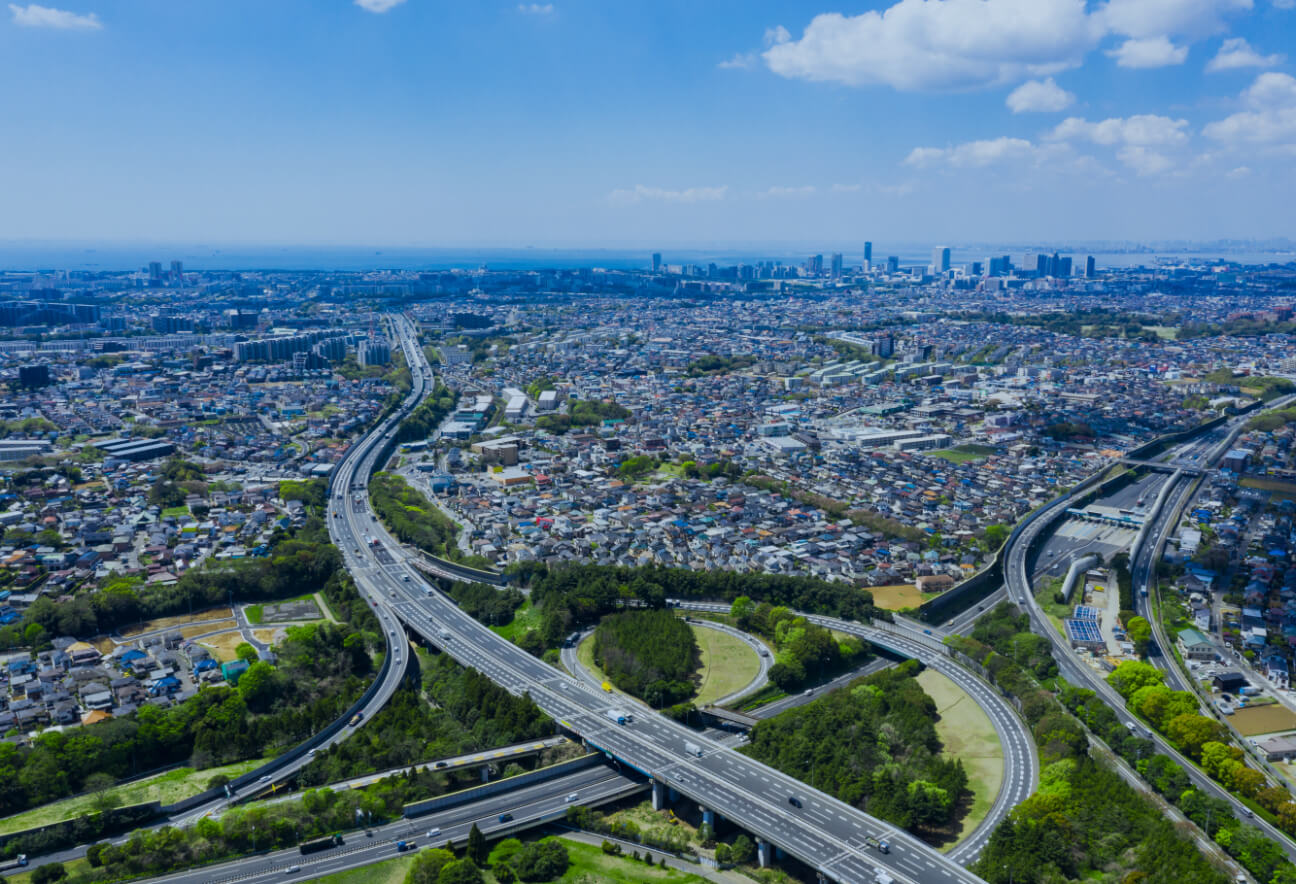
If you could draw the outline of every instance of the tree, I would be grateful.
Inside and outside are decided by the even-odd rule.
[[[38,867],[31,872],[30,880],[33,884],[51,884],[67,877],[67,873],[62,862],[53,862]]]
[[[1154,665],[1140,661],[1127,660],[1119,664],[1113,672],[1108,675],[1107,680],[1127,701],[1142,687],[1163,684],[1163,675]]]
[[[437,880],[437,884],[483,884],[484,878],[478,866],[470,859],[465,858],[449,862],[441,870]]]
[[[751,862],[755,859],[756,849],[754,844],[749,836],[745,834],[741,834],[734,840],[731,850],[731,859],[736,864],[747,864]]]
[[[92,806],[99,811],[105,811],[117,806],[121,803],[121,798],[111,791],[116,784],[115,778],[110,774],[101,771],[97,771],[89,775],[84,782],[84,790],[92,794]]]
[[[475,823],[471,826],[468,836],[465,854],[468,859],[480,865],[485,865],[489,855],[489,849],[485,837]]]
[[[984,538],[986,543],[986,547],[991,550],[996,550],[1003,545],[1009,534],[1009,530],[1006,526],[999,524],[992,524],[984,529]]]
[[[1205,744],[1213,741],[1222,742],[1227,738],[1227,732],[1222,724],[1195,714],[1181,714],[1170,720],[1166,725],[1165,734],[1185,752],[1194,758],[1198,758]]]
[[[432,848],[420,852],[414,861],[405,879],[405,884],[437,884],[440,874],[444,867],[455,860],[455,856],[453,852],[438,848]]]
[[[1139,655],[1146,656],[1152,632],[1150,625],[1146,619],[1140,616],[1131,617],[1127,625],[1127,634],[1134,644]]]
[[[258,659],[258,653],[253,645],[245,641],[240,643],[236,647],[235,652],[237,659],[252,661]]]
[[[274,667],[265,661],[257,660],[239,677],[237,688],[249,710],[256,712],[263,712],[268,710],[279,692],[276,675]],[[252,647],[245,643],[240,646]]]

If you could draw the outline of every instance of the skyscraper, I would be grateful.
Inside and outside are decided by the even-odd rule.
[[[660,272],[662,264],[662,255],[658,252],[654,252],[651,257],[652,265],[652,271],[655,273]]]
[[[1041,278],[1049,275],[1050,265],[1050,256],[1046,254],[1037,254],[1035,263],[1036,265],[1036,275]]]
[[[946,272],[950,269],[951,252],[949,247],[945,246],[938,246],[933,249],[932,254],[932,261],[933,271],[938,274]]]
[[[182,261],[176,260],[170,261],[170,278],[173,283],[183,283],[183,268]]]
[[[1096,264],[1094,256],[1091,255],[1086,258],[1085,269],[1085,278],[1092,279],[1096,277]]]
[[[887,273],[898,273],[899,269],[899,260],[898,256],[888,256],[886,260],[886,269]]]
[[[148,266],[150,282],[160,282],[162,278],[162,265],[160,261],[151,261]]]
[[[866,269],[871,268],[872,260],[872,242],[867,240],[864,244],[864,265]]]
[[[842,253],[834,253],[831,257],[831,277],[835,279],[842,277],[843,267],[843,257]]]
[[[812,275],[817,276],[822,275],[823,271],[823,258],[822,254],[818,254],[811,257],[807,263],[808,272]]]

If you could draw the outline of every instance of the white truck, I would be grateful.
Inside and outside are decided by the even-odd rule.
[[[703,749],[700,745],[693,742],[685,742],[684,747],[687,753],[694,756],[701,757],[703,753]]]
[[[622,710],[613,708],[606,710],[605,714],[608,719],[617,724],[624,725],[630,720],[630,716]]]

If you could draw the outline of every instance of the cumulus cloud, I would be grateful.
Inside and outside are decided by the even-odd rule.
[[[692,203],[723,200],[728,190],[727,186],[696,187],[677,190],[637,185],[631,189],[616,189],[609,194],[610,201],[620,204],[632,204],[644,201],[655,201],[673,203]]]
[[[797,40],[779,26],[784,36],[761,53],[771,71],[785,77],[858,86],[880,84],[907,91],[977,88],[1045,77],[1076,66],[1107,37],[1125,38],[1112,54],[1124,67],[1153,67],[1184,62],[1188,43],[1223,29],[1229,16],[1252,8],[1254,0],[1107,0],[1090,11],[1085,0],[898,0],[885,9],[853,15],[826,13],[815,16]]]
[[[1253,6],[1253,0],[1110,0],[1093,14],[1109,32],[1133,38],[1149,38],[1174,34],[1190,38],[1199,38],[1222,30],[1229,15],[1250,10]]]
[[[554,13],[554,5],[551,3],[544,3],[544,4],[532,2],[533,3],[519,3],[517,8],[520,13],[534,15],[547,15]]]
[[[354,0],[355,4],[365,10],[372,13],[381,14],[405,2],[405,0]]]
[[[1230,147],[1256,146],[1296,152],[1296,78],[1284,73],[1268,72],[1259,75],[1240,97],[1244,109],[1225,118],[1206,125],[1202,130],[1205,136]]]
[[[835,193],[852,193],[860,191],[862,189],[862,185],[858,183],[853,183],[849,184],[843,183],[834,183],[830,189]]]
[[[833,12],[815,16],[799,39],[785,39],[767,48],[762,55],[771,70],[784,77],[858,85],[883,84],[902,90],[947,89],[986,86],[1053,74],[1078,64],[1103,35],[1085,9],[1085,0],[901,0],[882,12],[870,11],[852,17]]]
[[[748,52],[746,53],[737,53],[729,59],[723,60],[717,64],[717,67],[724,69],[736,69],[749,70],[753,68],[757,65],[759,58],[758,52]]]
[[[921,168],[942,165],[958,168],[980,168],[1004,162],[1033,159],[1038,148],[1028,140],[1003,136],[993,139],[972,141],[945,148],[915,147],[904,161],[906,165]]]
[[[1174,165],[1173,160],[1161,153],[1141,145],[1132,145],[1123,148],[1117,152],[1117,157],[1120,161],[1140,175],[1155,175],[1166,171]]]
[[[1051,77],[1041,81],[1035,80],[1027,81],[1007,95],[1006,104],[1015,114],[1027,112],[1056,112],[1064,109],[1074,102],[1075,96],[1058,86]]]
[[[1245,38],[1231,38],[1224,41],[1215,57],[1206,65],[1206,72],[1214,72],[1251,67],[1272,67],[1282,63],[1285,57],[1281,54],[1262,55],[1249,45]]]
[[[1115,49],[1107,51],[1107,55],[1115,59],[1119,66],[1127,68],[1154,68],[1182,64],[1187,58],[1188,50],[1186,46],[1176,46],[1166,35],[1149,38],[1134,38],[1128,39]]]
[[[1177,120],[1157,115],[1136,115],[1126,118],[1109,118],[1100,122],[1091,122],[1079,117],[1069,117],[1055,127],[1048,137],[1056,141],[1079,139],[1107,146],[1119,145],[1162,146],[1182,144],[1188,137],[1184,130],[1188,124],[1186,120]]]
[[[14,24],[25,27],[38,27],[68,30],[99,30],[103,25],[95,13],[82,14],[33,4],[23,6],[11,3],[9,6]]]

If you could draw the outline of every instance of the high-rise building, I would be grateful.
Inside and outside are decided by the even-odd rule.
[[[842,253],[834,253],[831,257],[831,274],[832,278],[836,279],[841,277],[843,272],[843,257]]]
[[[888,332],[878,337],[874,342],[874,353],[883,358],[890,358],[894,352],[894,336]]]
[[[872,242],[867,240],[864,244],[864,265],[866,269],[871,268],[872,260]]]
[[[1059,257],[1055,256],[1055,261],[1054,276],[1063,279],[1070,279],[1073,269],[1073,260],[1071,256]]]
[[[899,269],[899,260],[898,256],[888,256],[886,260],[886,269],[887,273],[898,273]]]
[[[950,269],[951,255],[951,251],[949,247],[945,246],[939,246],[932,249],[932,264],[934,273],[938,274],[946,272]]]
[[[983,263],[978,261],[976,262],[972,262],[970,269],[970,275],[974,277],[979,277],[983,275]]]
[[[1037,254],[1035,262],[1036,270],[1036,275],[1041,278],[1049,275],[1050,265],[1050,256],[1046,254]]]
[[[1005,255],[1000,257],[991,257],[989,260],[989,276],[996,277],[1007,276],[1011,271],[1011,262],[1010,257]]]
[[[183,268],[182,261],[176,260],[170,261],[170,276],[171,282],[179,284],[183,282]]]
[[[1096,275],[1096,264],[1094,256],[1091,255],[1086,257],[1085,270],[1085,279],[1093,279]]]
[[[655,274],[661,271],[662,263],[662,256],[660,252],[654,252],[651,257],[652,265],[652,270]]]
[[[162,279],[162,265],[160,261],[153,261],[148,264],[149,276],[150,283],[160,283]]]
[[[823,254],[818,254],[811,257],[807,263],[807,269],[810,274],[816,276],[822,275],[823,271]]]

